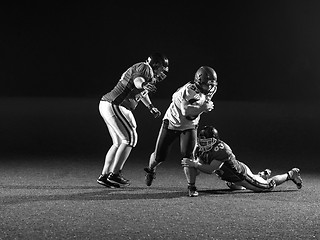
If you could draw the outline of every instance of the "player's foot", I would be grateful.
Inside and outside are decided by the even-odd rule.
[[[151,168],[148,167],[144,168],[145,173],[146,172],[145,178],[145,182],[147,186],[151,186],[151,185],[153,181],[156,177],[155,176],[156,174],[154,169],[149,169]]]
[[[298,189],[301,189],[302,187],[302,179],[300,175],[300,170],[298,168],[294,168],[289,171],[288,172],[288,179],[293,181],[296,185]]]
[[[259,176],[266,180],[268,180],[270,178],[271,174],[271,170],[269,169],[265,169],[265,170],[258,173]]]
[[[108,179],[109,174],[103,174],[105,175],[100,175],[98,179],[97,180],[98,184],[102,185],[109,188],[120,188],[120,185],[116,183],[110,182]]]
[[[122,186],[128,186],[130,185],[126,180],[122,178],[120,174],[111,173],[108,177],[108,179],[107,180],[111,182],[116,184],[120,184]]]
[[[197,197],[199,194],[197,190],[196,186],[192,185],[190,186],[188,186],[188,196],[191,197]]]
[[[242,186],[237,185],[233,183],[229,182],[226,181],[226,185],[232,190],[245,190],[246,188]]]
[[[119,175],[125,182],[129,183],[130,181],[131,180],[126,179],[123,175],[121,170],[119,171]]]

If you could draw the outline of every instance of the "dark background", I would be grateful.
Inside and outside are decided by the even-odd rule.
[[[218,74],[220,88],[216,96],[216,100],[310,101],[319,100],[320,28],[320,2],[315,0],[301,1],[282,0],[280,1],[211,1],[209,5],[201,2],[175,3],[168,1],[123,3],[119,1],[46,1],[42,3],[2,3],[0,8],[1,32],[1,55],[0,72],[1,84],[0,93],[4,96],[29,96],[98,97],[111,89],[126,68],[137,62],[145,60],[150,53],[158,51],[166,54],[170,61],[170,71],[164,87],[160,86],[155,98],[169,98],[173,90],[191,79],[199,66],[206,65],[214,67]]]
[[[260,154],[286,163],[281,156],[286,155],[297,160],[306,159],[312,163],[319,147],[320,129],[318,125],[320,118],[319,104],[320,78],[320,1],[288,1],[211,1],[209,5],[201,2],[183,3],[161,2],[143,2],[123,3],[119,1],[47,1],[40,3],[2,3],[0,8],[1,36],[0,62],[1,155],[31,156],[35,154],[48,156],[97,154],[100,162],[111,143],[109,134],[98,112],[98,104],[101,96],[112,89],[124,71],[134,63],[144,61],[151,52],[162,52],[169,57],[170,69],[167,79],[158,85],[158,91],[151,97],[156,105],[163,113],[169,105],[173,91],[193,78],[195,71],[202,65],[212,66],[218,73],[219,88],[214,98],[215,111],[202,117],[200,125],[213,124],[219,129],[222,137],[229,142],[242,161]],[[154,145],[162,119],[154,120],[147,110],[140,104],[134,114],[138,124],[139,142],[131,157],[138,154],[147,159]]]

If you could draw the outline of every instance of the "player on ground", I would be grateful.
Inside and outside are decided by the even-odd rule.
[[[135,109],[140,101],[148,108],[155,118],[159,117],[161,113],[152,103],[149,97],[149,92],[156,92],[155,84],[165,79],[169,63],[168,58],[158,52],[149,56],[146,62],[140,62],[133,65],[124,72],[115,87],[109,92],[102,97],[99,106],[100,113],[106,124],[113,143],[105,157],[105,162],[100,176],[97,181],[100,184],[112,188],[129,185],[129,181],[123,177],[121,172],[128,157],[132,149],[137,143],[137,134],[136,129],[137,125],[133,113]]]
[[[217,89],[217,75],[213,68],[206,66],[202,66],[197,71],[193,80],[178,89],[172,96],[172,101],[165,114],[156,143],[154,152],[151,154],[148,167],[144,169],[146,172],[145,181],[147,186],[151,186],[152,182],[155,177],[155,173],[156,167],[166,159],[169,149],[173,142],[178,138],[180,139],[180,150],[183,157],[188,158],[193,158],[193,152],[196,145],[197,133],[197,127],[202,113],[211,111],[215,106],[211,100]],[[196,176],[196,169],[184,167],[184,172],[187,179],[189,189],[193,190]]]
[[[234,190],[248,189],[256,192],[269,191],[273,190],[277,186],[291,179],[296,185],[299,190],[302,186],[302,180],[300,176],[300,170],[297,168],[293,168],[286,173],[270,177],[271,171],[268,169],[257,174],[253,174],[249,167],[242,162],[236,160],[236,158],[229,146],[219,138],[218,131],[212,126],[206,126],[201,130],[199,131],[197,145],[195,152],[195,160],[191,158],[183,158],[181,162],[182,166],[191,168],[207,174],[216,173],[221,179],[225,181],[230,188]],[[188,195],[192,197],[198,195],[198,193],[191,193]]]

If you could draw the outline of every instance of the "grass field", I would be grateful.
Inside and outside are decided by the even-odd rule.
[[[212,175],[200,175],[196,183],[201,195],[196,198],[187,197],[186,181],[180,165],[178,146],[174,145],[168,160],[158,168],[157,177],[151,187],[145,186],[143,169],[147,164],[161,121],[155,121],[146,128],[144,123],[148,120],[148,112],[140,108],[136,116],[140,139],[137,147],[132,153],[124,169],[124,175],[132,181],[129,187],[118,189],[107,189],[97,184],[96,180],[102,169],[104,154],[110,143],[106,130],[97,112],[97,104],[96,100],[70,99],[7,99],[1,101],[2,135],[0,165],[0,239],[320,239],[320,166],[318,158],[319,130],[318,123],[320,119],[317,107],[313,105],[297,106],[280,104],[250,103],[217,103],[215,112],[210,115],[203,116],[202,124],[214,122],[224,139],[227,139],[240,161],[246,162],[254,172],[269,168],[277,175],[294,167],[299,167],[304,181],[303,188],[299,191],[292,182],[284,183],[271,193],[253,193],[249,191],[229,191],[224,183]],[[167,101],[159,109],[164,111]]]

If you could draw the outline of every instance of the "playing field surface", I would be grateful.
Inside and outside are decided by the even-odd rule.
[[[319,140],[319,111],[316,105],[309,104],[245,103],[226,102],[216,103],[216,110],[208,115],[203,115],[202,124],[214,124],[220,131],[221,136],[233,149],[239,160],[248,164],[254,172],[269,168],[276,174],[285,172],[293,167],[300,167],[303,180],[303,188],[298,190],[292,182],[286,182],[271,193],[253,193],[249,191],[230,191],[224,183],[215,176],[201,174],[196,181],[200,196],[196,198],[187,197],[186,181],[181,167],[177,143],[173,145],[169,158],[158,168],[157,177],[151,187],[145,186],[143,168],[147,165],[149,154],[152,152],[161,121],[153,119],[143,107],[138,107],[136,117],[138,124],[139,142],[129,158],[123,172],[126,178],[132,180],[129,187],[118,189],[108,189],[97,184],[96,180],[102,169],[104,154],[110,143],[110,139],[98,112],[98,101],[91,99],[38,99],[5,99],[1,101],[2,133],[0,172],[0,239],[320,239],[320,162],[318,158]],[[168,101],[162,100],[157,102],[161,111],[165,111]]]

